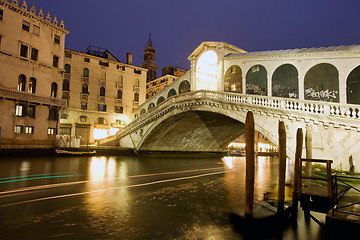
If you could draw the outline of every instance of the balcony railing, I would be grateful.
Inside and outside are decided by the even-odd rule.
[[[62,93],[62,99],[64,99],[68,100],[70,97],[70,91],[67,91],[63,90]]]
[[[139,92],[139,88],[140,90],[139,86],[134,86],[133,89],[134,92]]]
[[[121,83],[116,83],[116,88],[119,89],[123,89],[123,84]]]
[[[116,99],[115,102],[117,104],[122,104],[122,99]]]
[[[47,105],[55,106],[66,107],[67,103],[66,100],[59,99],[43,96],[38,95],[9,89],[4,88],[0,88],[0,97],[6,98],[9,99],[20,100]]]
[[[105,96],[99,96],[99,102],[105,103]]]
[[[64,79],[69,80],[70,80],[70,74],[68,73],[64,73]]]
[[[88,99],[88,94],[81,93],[83,94],[80,95],[80,99],[84,101],[87,101]]]
[[[137,101],[133,101],[133,105],[134,107],[138,107],[139,106],[139,102]]]
[[[90,84],[89,83],[89,77],[84,77],[83,75],[82,79],[82,83]]]
[[[99,85],[102,86],[106,86],[106,81],[104,80],[99,80]]]

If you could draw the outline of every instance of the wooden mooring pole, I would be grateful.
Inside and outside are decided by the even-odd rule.
[[[294,186],[293,193],[292,212],[292,216],[295,221],[297,218],[297,213],[299,197],[300,191],[302,186],[300,185],[301,169],[301,161],[303,142],[303,131],[300,127],[298,130],[297,128],[296,143],[295,159],[294,164]]]
[[[277,212],[278,216],[282,216],[284,212],[284,207],[285,191],[285,187],[286,167],[286,132],[284,122],[280,121],[279,124],[278,128],[279,142],[279,147],[278,151],[279,155],[279,171],[278,192],[278,201]]]
[[[255,173],[254,150],[254,119],[253,114],[250,110],[247,114],[245,124],[245,134],[246,148],[245,146],[246,152],[246,168],[245,191],[245,219],[250,220],[253,218],[253,213],[254,191],[254,177]]]

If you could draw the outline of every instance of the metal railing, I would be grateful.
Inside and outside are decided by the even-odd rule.
[[[351,180],[349,179],[356,180],[360,180],[360,177],[350,176],[345,176],[341,175],[333,174],[332,179],[333,177],[333,201],[334,203],[332,211],[333,215],[335,214],[335,210],[337,212],[358,216],[360,216],[360,214],[358,213],[348,211],[344,210],[340,210],[357,204],[360,204],[360,201],[356,202],[353,202],[345,205],[339,206],[339,202],[340,200],[346,193],[348,190],[353,189],[359,193],[360,195],[360,191],[359,186],[357,187],[354,186],[349,183],[345,180]],[[340,189],[339,188],[339,182],[343,184],[345,186]]]

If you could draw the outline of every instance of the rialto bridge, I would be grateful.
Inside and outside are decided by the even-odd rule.
[[[203,42],[189,57],[191,69],[176,81],[148,100],[133,112],[133,121],[116,136],[116,141],[120,146],[132,148],[136,151],[216,152],[222,151],[233,140],[244,132],[244,124],[247,111],[254,111],[255,128],[272,142],[277,144],[277,127],[279,119],[285,122],[287,132],[287,156],[294,159],[296,128],[303,128],[304,132],[311,131],[313,148],[313,158],[334,159],[334,167],[348,169],[348,158],[352,155],[356,169],[360,170],[360,112],[360,45],[348,46],[256,52],[248,52],[224,42]]]

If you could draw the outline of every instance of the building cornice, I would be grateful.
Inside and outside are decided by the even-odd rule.
[[[68,34],[70,32],[64,29],[63,21],[62,20],[58,26],[56,16],[53,18],[53,22],[51,22],[50,15],[48,19],[43,19],[43,17],[35,15],[35,9],[34,9],[29,12],[27,9],[26,3],[21,7],[14,3],[1,0],[0,1],[0,6],[2,6],[7,7],[13,11],[31,19],[34,19],[55,30],[60,32],[64,34]],[[39,12],[43,10],[40,9],[38,13],[40,16]]]

